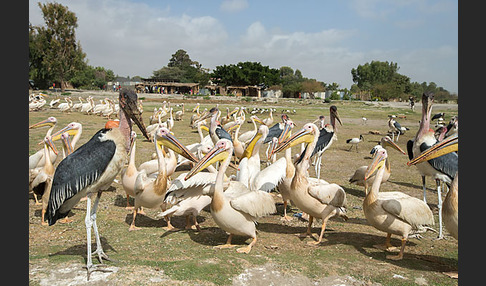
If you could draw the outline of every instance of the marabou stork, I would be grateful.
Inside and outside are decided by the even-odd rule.
[[[442,231],[442,207],[441,182],[445,182],[448,187],[450,186],[455,174],[458,170],[458,157],[457,153],[450,153],[415,165],[422,177],[423,189],[424,196],[423,197],[424,202],[426,202],[426,189],[425,180],[426,176],[432,177],[436,182],[438,197],[439,219],[439,239],[443,238]],[[422,118],[416,135],[414,139],[407,142],[407,149],[410,160],[415,157],[438,142],[434,135],[434,130],[429,128],[431,117],[432,107],[434,96],[430,93],[424,93],[422,97]]]
[[[93,266],[91,247],[91,230],[93,226],[97,246],[96,253],[102,266],[102,259],[110,260],[103,250],[96,222],[96,213],[102,192],[108,188],[126,163],[130,144],[130,136],[132,129],[132,119],[148,140],[148,136],[137,103],[137,95],[133,90],[121,89],[119,95],[120,121],[108,121],[104,128],[95,133],[91,139],[61,161],[57,167],[53,177],[52,186],[46,213],[46,218],[49,225],[55,224],[57,220],[66,217],[70,211],[83,197],[87,196],[87,205],[85,222],[87,233],[87,263],[88,281],[90,275],[100,264]],[[96,194],[93,207],[91,205],[91,197]]]
[[[403,127],[395,120],[396,116],[394,115],[390,115],[389,118],[388,124],[391,132],[392,134],[392,140],[398,142],[399,136],[405,133],[405,131],[409,130],[409,128],[407,127]],[[396,141],[395,138],[395,132],[397,135]]]
[[[319,134],[318,140],[314,149],[310,157],[316,156],[318,158],[314,162],[315,166],[315,170],[317,179],[319,179],[320,175],[322,156],[325,151],[331,146],[333,141],[338,139],[335,135],[337,131],[337,127],[335,123],[336,118],[341,125],[343,125],[339,117],[336,106],[332,105],[330,108],[330,119],[331,125],[326,124],[324,128],[320,129]]]

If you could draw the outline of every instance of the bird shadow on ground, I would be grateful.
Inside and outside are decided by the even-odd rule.
[[[87,246],[85,242],[84,244],[80,244],[72,246],[64,250],[63,250],[53,253],[48,254],[49,257],[61,255],[82,256],[86,264],[87,260]],[[102,244],[103,251],[109,255],[109,251],[117,252],[108,242],[106,238],[102,236],[100,236],[101,246]],[[96,243],[95,239],[92,239],[92,242],[91,247],[92,251],[96,250]],[[93,259],[98,256],[96,255],[92,255]]]
[[[344,188],[346,194],[352,195],[356,197],[364,198],[365,197],[364,188],[362,189],[358,189],[346,187],[343,187],[343,190]]]

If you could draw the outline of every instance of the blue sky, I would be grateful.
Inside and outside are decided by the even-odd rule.
[[[328,83],[336,82],[343,88],[350,88],[352,83],[351,69],[374,60],[396,62],[400,68],[399,72],[418,82],[433,82],[452,92],[458,93],[458,1],[403,0],[399,1],[371,0],[331,0],[327,1],[307,0],[300,1],[240,0],[209,1],[193,0],[180,1],[120,0],[97,0],[73,1],[57,0],[76,14],[78,19],[77,37],[91,65],[109,68],[119,75],[150,77],[153,71],[167,65],[172,54],[179,49],[187,51],[190,57],[210,69],[222,64],[235,64],[241,61],[256,61],[274,68],[286,66],[301,70],[304,76]],[[35,25],[42,25],[43,21],[37,1],[29,1],[29,21]]]

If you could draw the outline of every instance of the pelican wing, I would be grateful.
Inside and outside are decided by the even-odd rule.
[[[261,171],[255,176],[251,183],[250,190],[258,190],[262,191],[269,192],[275,188],[285,177],[286,173],[286,165],[287,163],[285,157],[282,157],[274,163]]]
[[[384,210],[389,213],[395,216],[411,225],[415,228],[425,225],[434,225],[433,215],[430,209],[426,203],[419,199],[414,197],[401,195],[391,198],[392,194],[390,191],[388,195],[390,197],[381,204],[381,205]]]
[[[248,159],[249,158],[245,157],[244,158],[240,160],[236,174],[236,181],[238,181],[242,183],[248,188],[249,188],[248,184],[249,180],[249,174]]]
[[[251,191],[232,199],[231,199],[230,203],[233,208],[239,211],[246,213],[255,218],[262,217],[276,212],[275,202],[270,194],[266,192],[260,191]]]
[[[193,176],[187,180],[183,179],[188,173],[181,173],[177,178],[173,180],[170,186],[167,191],[165,198],[165,202],[168,202],[172,204],[175,204],[187,198],[200,196],[207,193],[209,189],[214,183],[216,179],[217,174],[213,173],[205,172],[200,172]]]
[[[308,188],[308,193],[313,197],[317,199],[322,203],[332,205],[336,207],[342,207],[346,205],[346,194],[343,188],[336,184],[332,183],[333,184],[322,184],[310,185]]]

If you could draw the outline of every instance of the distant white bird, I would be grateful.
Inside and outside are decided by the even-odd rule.
[[[362,119],[363,124],[366,125],[368,119],[367,118],[363,116]]]
[[[346,142],[346,143],[351,145],[350,149],[347,151],[351,151],[352,147],[355,146],[356,146],[356,150],[358,153],[358,144],[363,141],[364,141],[364,137],[360,134],[359,138],[354,137],[356,138],[347,139]]]

